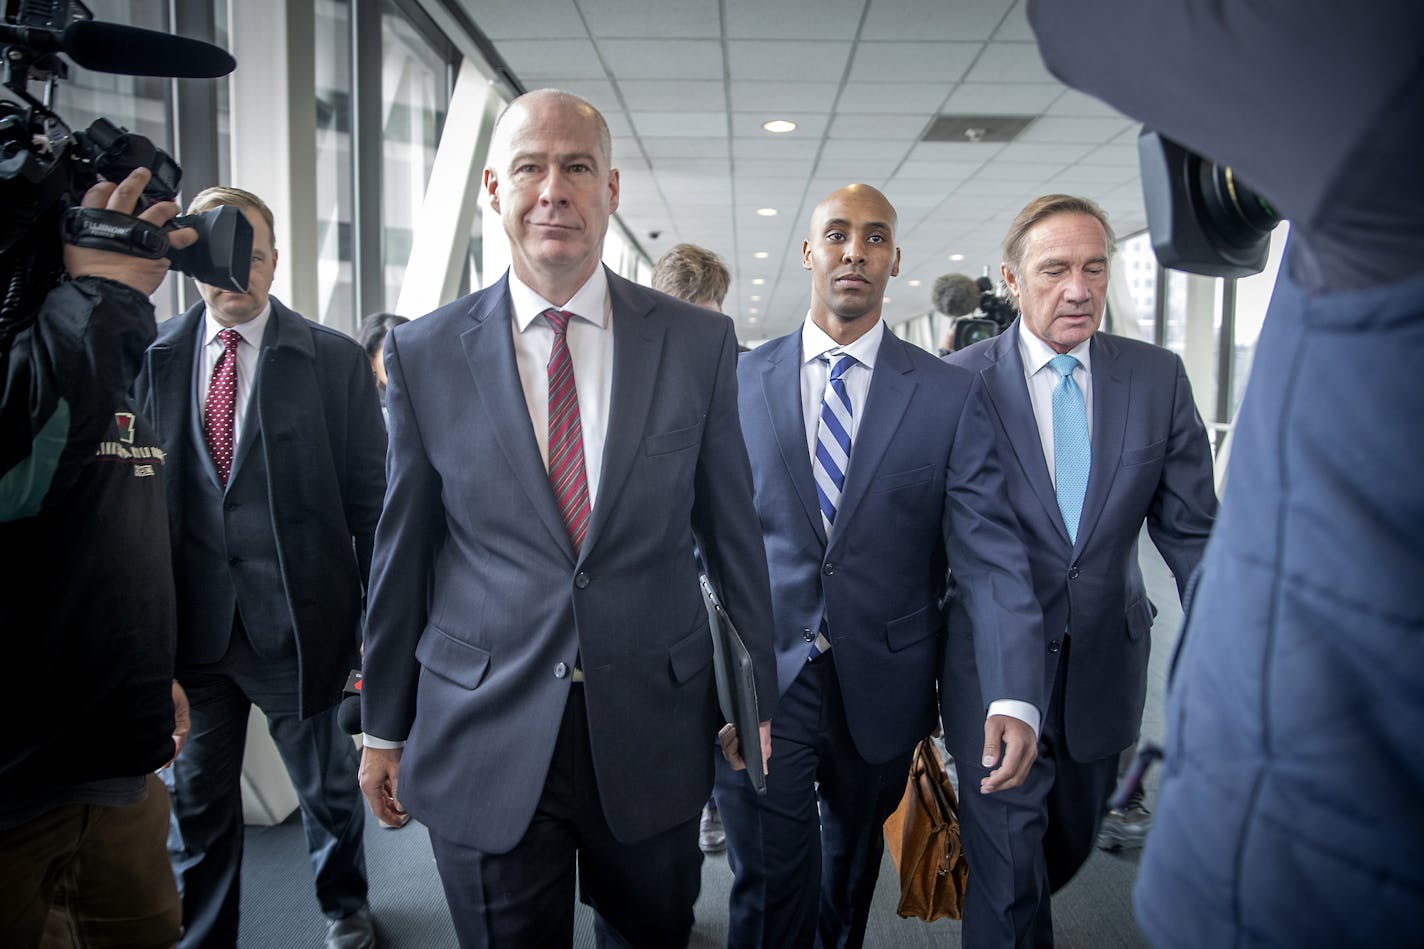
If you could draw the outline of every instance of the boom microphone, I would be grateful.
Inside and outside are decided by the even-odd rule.
[[[978,308],[983,291],[976,280],[962,274],[949,274],[939,277],[935,282],[932,294],[932,301],[936,310],[950,317],[964,316],[972,313]]]
[[[138,76],[157,76],[183,78],[214,78],[227,75],[237,64],[226,50],[206,42],[125,25],[89,20],[76,20],[61,31],[0,24],[0,45],[18,45],[42,53],[62,52],[80,66],[96,71]]]

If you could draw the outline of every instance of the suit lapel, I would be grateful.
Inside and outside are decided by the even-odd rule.
[[[824,547],[826,540],[819,504],[816,496],[802,407],[800,375],[802,358],[801,335],[799,331],[782,338],[765,365],[762,376],[762,392],[775,438],[795,492],[812,529]]]
[[[650,318],[654,303],[653,298],[636,286],[610,272],[608,278],[612,317],[613,347],[612,389],[598,496],[594,498],[589,529],[582,551],[591,550],[608,518],[642,444],[659,369],[665,334],[664,325]]]
[[[260,344],[242,427],[237,436],[237,451],[230,468],[228,485],[235,483],[242,466],[264,428],[263,419],[270,396],[264,398],[264,391],[274,386],[275,382],[265,380],[266,368],[273,360],[273,352],[278,345],[291,345],[298,327],[289,325],[283,314],[284,308],[275,298],[271,298],[271,311]],[[280,403],[272,407],[274,411],[282,411]]]
[[[1039,500],[1048,518],[1056,527],[1065,545],[1070,543],[1049,472],[1025,377],[1025,372],[1018,346],[1019,324],[1017,320],[1010,328],[999,334],[989,346],[990,364],[982,373],[988,395],[1005,430],[1020,468]]]
[[[511,328],[511,307],[506,279],[478,296],[470,312],[474,325],[460,335],[460,340],[481,405],[485,407],[484,422],[489,425],[515,476],[515,480],[525,492],[540,522],[573,563],[573,550],[538,448],[518,373]]]
[[[856,508],[864,496],[897,429],[917,385],[912,376],[913,367],[906,351],[907,344],[895,337],[887,327],[884,331],[861,419],[856,426],[846,478],[837,511],[837,521],[844,522],[853,517]]]
[[[179,322],[174,331],[155,343],[149,351],[151,393],[145,410],[151,413],[150,421],[161,434],[163,449],[175,466],[182,457],[185,439],[194,439],[196,455],[208,478],[217,484],[217,475],[203,440],[199,415],[196,409],[197,375],[197,351],[203,323],[204,306],[200,304],[174,319]],[[177,476],[165,478],[170,509],[176,511],[179,493]]]
[[[1124,439],[1130,392],[1131,371],[1122,364],[1116,345],[1107,337],[1095,333],[1091,346],[1093,413],[1090,471],[1075,549],[1081,549],[1090,536],[1102,511],[1119,467]]]

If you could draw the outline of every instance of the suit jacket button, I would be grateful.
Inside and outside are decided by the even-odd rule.
[[[565,663],[561,661],[556,664],[554,671],[555,676],[561,679],[567,677],[569,672],[568,667]]]
[[[1078,566],[1075,564],[1070,567],[1069,574],[1068,574],[1070,579],[1076,579],[1079,577],[1080,573]]]
[[[591,582],[590,578],[586,573],[581,571],[576,576],[574,580],[574,585],[579,589],[585,589]]]
[[[803,637],[805,641],[809,643],[815,641],[815,635],[811,628],[803,628]]]
[[[1060,652],[1061,647],[1060,640],[1054,639],[1049,641],[1047,649],[1051,653],[1056,654]]]
[[[230,557],[228,561],[230,565],[234,566],[238,565],[241,561],[241,557],[235,555]]]
[[[834,574],[835,570],[834,564],[828,562],[823,565],[823,574],[826,576],[831,576]]]

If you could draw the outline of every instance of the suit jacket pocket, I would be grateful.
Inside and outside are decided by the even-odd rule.
[[[672,674],[676,682],[685,683],[710,664],[713,656],[713,647],[710,630],[705,623],[701,623],[691,634],[669,647],[669,657]]]
[[[1125,610],[1125,619],[1128,637],[1134,641],[1140,639],[1150,628],[1158,611],[1145,594],[1140,596],[1127,606]]]
[[[645,455],[652,456],[684,450],[700,443],[703,424],[700,422],[688,427],[646,436],[644,440]]]
[[[939,630],[941,623],[941,614],[931,603],[909,614],[890,621],[886,626],[886,641],[890,651],[900,651],[923,640]]]
[[[1162,459],[1166,452],[1167,441],[1165,438],[1142,447],[1122,450],[1121,459],[1121,467],[1131,467],[1144,464]]]
[[[876,477],[870,488],[870,494],[880,494],[925,483],[930,480],[935,470],[935,465],[925,465],[916,468]]]
[[[482,680],[490,662],[490,653],[486,650],[451,636],[437,627],[427,626],[415,650],[415,657],[424,668],[466,689],[474,690]]]

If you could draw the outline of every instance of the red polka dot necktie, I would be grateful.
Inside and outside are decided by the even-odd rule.
[[[205,403],[202,427],[205,441],[221,483],[227,485],[233,459],[235,406],[237,374],[237,349],[242,340],[241,334],[233,329],[223,329],[217,336],[224,349],[214,368]]]
[[[580,415],[572,362],[567,343],[566,332],[571,313],[550,308],[544,315],[555,336],[548,365],[548,470],[555,497],[576,553],[580,550],[588,529],[590,507]]]

